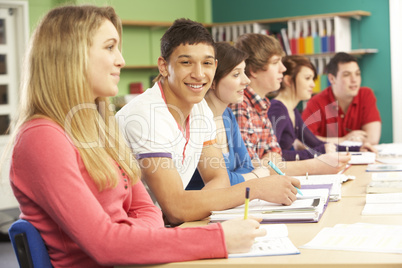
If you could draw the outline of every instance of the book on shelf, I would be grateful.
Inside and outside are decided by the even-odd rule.
[[[327,42],[327,51],[330,52],[335,52],[335,43],[334,26],[334,22],[333,18],[326,18],[326,22],[325,24],[326,28]]]
[[[333,25],[334,45],[334,52],[347,51],[351,51],[352,47],[351,26],[350,18],[335,16],[332,20]]]
[[[246,253],[242,253],[230,254],[228,256],[229,258],[248,257],[265,256],[282,255],[286,255],[299,254],[300,252],[294,245],[288,236],[288,230],[286,224],[263,224],[265,225],[260,225],[260,229],[265,229],[267,233],[265,236],[256,238],[254,243],[250,251]]]
[[[274,223],[318,222],[325,210],[329,200],[329,194],[331,185],[318,185],[308,188],[317,188],[315,189],[306,189],[302,188],[303,196],[297,195],[297,200],[292,203],[292,205],[286,206],[257,199],[251,200],[249,203],[248,215],[257,218],[261,218],[263,223]],[[210,222],[219,222],[231,219],[242,218],[244,214],[244,205],[242,205],[237,207],[220,211],[212,211],[210,217]]]
[[[318,24],[319,34],[321,41],[321,52],[323,53],[328,52],[328,40],[326,23],[325,19],[318,19]]]
[[[292,55],[292,53],[290,47],[288,36],[287,32],[285,28],[282,28],[280,32],[282,39],[284,47],[284,51],[285,51],[287,55]]]
[[[304,44],[305,50],[305,54],[314,54],[314,40],[312,31],[311,26],[311,21],[309,20],[304,20],[303,23],[303,33],[305,45]]]
[[[381,194],[366,194],[366,203],[362,211],[362,215],[402,215],[402,193],[385,193]]]
[[[320,37],[318,29],[318,20],[314,19],[312,19],[311,22],[311,32],[313,39],[313,53],[316,54],[321,53],[321,44]]]
[[[299,54],[298,53],[299,49],[298,48],[298,39],[300,35],[299,23],[298,23],[295,21],[288,21],[288,37],[290,45],[291,55]]]
[[[355,223],[353,224],[338,224],[333,227],[325,227],[308,243],[299,248],[331,250],[356,251],[391,253],[402,253],[402,225],[390,225],[361,223]]]
[[[302,20],[298,21],[296,21],[298,29],[297,35],[298,49],[298,54],[306,54],[305,47],[305,37],[307,37],[307,33],[304,32],[304,26],[303,28],[304,21]]]

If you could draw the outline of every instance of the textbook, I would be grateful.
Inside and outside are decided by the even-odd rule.
[[[366,171],[369,172],[373,172],[398,171],[402,171],[402,164],[371,164],[367,166]]]
[[[314,222],[318,222],[326,208],[328,202],[331,185],[315,185],[316,189],[301,189],[303,196],[297,195],[297,199],[291,206],[286,206],[257,199],[251,200],[249,203],[248,215],[257,218],[261,218],[263,223],[293,223]],[[238,218],[242,218],[244,215],[244,205],[242,205],[237,207],[220,211],[212,211],[210,217],[210,222],[218,222]]]
[[[371,164],[375,163],[376,159],[376,154],[372,152],[350,152],[351,156],[351,161],[350,159],[349,164],[355,165],[362,164]]]
[[[380,144],[375,146],[375,147],[378,151],[378,155],[377,160],[378,161],[385,164],[402,164],[402,144],[400,143],[391,143],[387,144]]]
[[[389,143],[387,144],[381,144],[375,145],[375,147],[378,151],[378,156],[381,157],[402,157],[402,143]]]
[[[362,215],[402,215],[402,193],[388,193],[384,194],[366,194],[366,203],[362,211]]]
[[[367,191],[366,191],[368,194],[373,193],[394,193],[398,192],[402,193],[402,172],[375,172],[377,173],[372,173],[372,177],[371,181],[367,186]]]
[[[300,252],[294,245],[288,236],[288,230],[285,224],[266,224],[260,226],[260,229],[266,229],[267,233],[265,236],[256,238],[254,243],[250,251],[245,253],[228,254],[229,258],[248,257],[262,256],[285,255],[300,254]]]
[[[402,181],[372,181],[367,187],[366,193],[370,194],[381,193],[402,193]]]

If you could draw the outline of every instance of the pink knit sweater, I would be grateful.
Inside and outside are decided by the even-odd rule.
[[[44,119],[35,119],[25,124],[16,141],[13,153],[10,174],[11,185],[21,208],[21,218],[28,220],[38,229],[46,244],[54,267],[98,267],[129,264],[150,264],[183,261],[207,258],[223,258],[227,256],[222,226],[217,224],[194,228],[164,228],[161,212],[152,202],[142,183],[138,182],[133,186],[129,185],[124,174],[121,174],[120,181],[116,188],[99,191],[89,175],[77,150],[61,127],[51,121]]]

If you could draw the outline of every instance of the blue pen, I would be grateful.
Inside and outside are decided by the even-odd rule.
[[[284,173],[271,161],[268,162],[268,163],[271,168],[275,170],[276,173],[280,175],[284,175]],[[303,196],[302,192],[296,187],[295,187],[298,193]]]

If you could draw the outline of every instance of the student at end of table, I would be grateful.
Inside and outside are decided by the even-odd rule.
[[[313,158],[315,154],[320,154],[338,151],[346,151],[345,146],[337,146],[332,143],[323,142],[314,135],[305,124],[297,107],[300,101],[305,101],[310,99],[315,85],[314,81],[317,76],[316,70],[314,66],[307,57],[296,55],[283,57],[282,62],[286,68],[280,89],[275,92],[275,98],[271,100],[271,105],[268,112],[268,115],[272,123],[277,138],[282,150],[282,155],[285,160],[306,159]],[[370,150],[372,146],[368,144],[364,146],[350,146],[349,151]]]
[[[51,10],[44,17],[34,32],[27,53],[21,88],[19,115],[15,123],[10,144],[13,148],[10,172],[10,182],[21,211],[20,217],[33,224],[45,242],[53,267],[112,267],[117,265],[152,264],[210,258],[225,258],[229,253],[248,252],[256,236],[264,235],[256,220],[237,220],[193,228],[165,228],[160,209],[155,206],[140,179],[140,170],[127,145],[118,130],[108,98],[117,94],[120,71],[125,63],[121,53],[121,22],[112,7],[80,6],[65,6]]]
[[[278,41],[274,38],[266,35],[253,33],[240,36],[235,43],[235,47],[246,52],[249,56],[246,60],[246,73],[251,81],[248,87],[245,89],[243,101],[238,104],[232,104],[231,107],[235,115],[246,146],[251,157],[256,154],[262,159],[264,166],[269,167],[268,162],[270,160],[275,163],[288,175],[305,175],[307,171],[310,174],[328,174],[337,173],[345,167],[351,156],[341,155],[337,153],[322,154],[316,158],[299,161],[282,161],[282,151],[278,142],[270,121],[268,117],[268,110],[270,106],[270,102],[266,95],[280,88],[283,77],[283,73],[286,69],[281,60],[284,53],[282,48]],[[271,174],[276,171],[271,170]]]
[[[319,138],[324,141],[339,143],[347,140],[365,142],[375,145],[379,143],[381,132],[381,121],[380,114],[376,105],[376,99],[372,89],[365,87],[361,87],[361,72],[356,57],[343,52],[338,52],[330,61],[326,68],[331,86],[311,98],[302,114],[302,117],[309,129]]]
[[[221,149],[215,146],[216,130],[213,115],[204,98],[213,81],[217,63],[215,56],[215,44],[208,30],[199,23],[184,19],[177,19],[161,38],[161,55],[158,59],[159,75],[155,84],[123,107],[116,115],[121,129],[128,141],[142,168],[143,178],[167,219],[172,224],[203,219],[210,215],[211,211],[231,208],[243,204],[245,188],[250,187],[251,199],[262,199],[267,201],[290,205],[296,198],[296,186],[300,185],[298,180],[285,176],[276,176],[255,180],[251,180],[231,186]],[[197,167],[205,184],[203,190],[185,190]]]
[[[245,146],[236,120],[231,110],[228,106],[231,103],[237,103],[242,101],[244,90],[250,81],[245,73],[245,59],[248,57],[246,53],[233,47],[230,43],[224,42],[218,42],[216,45],[216,57],[218,64],[212,85],[204,97],[213,113],[216,126],[216,144],[222,151],[225,161],[231,185],[243,182],[246,180],[265,177],[270,175],[269,170],[262,166],[254,168],[250,157]],[[199,189],[203,187],[203,182],[197,169],[186,189]]]

